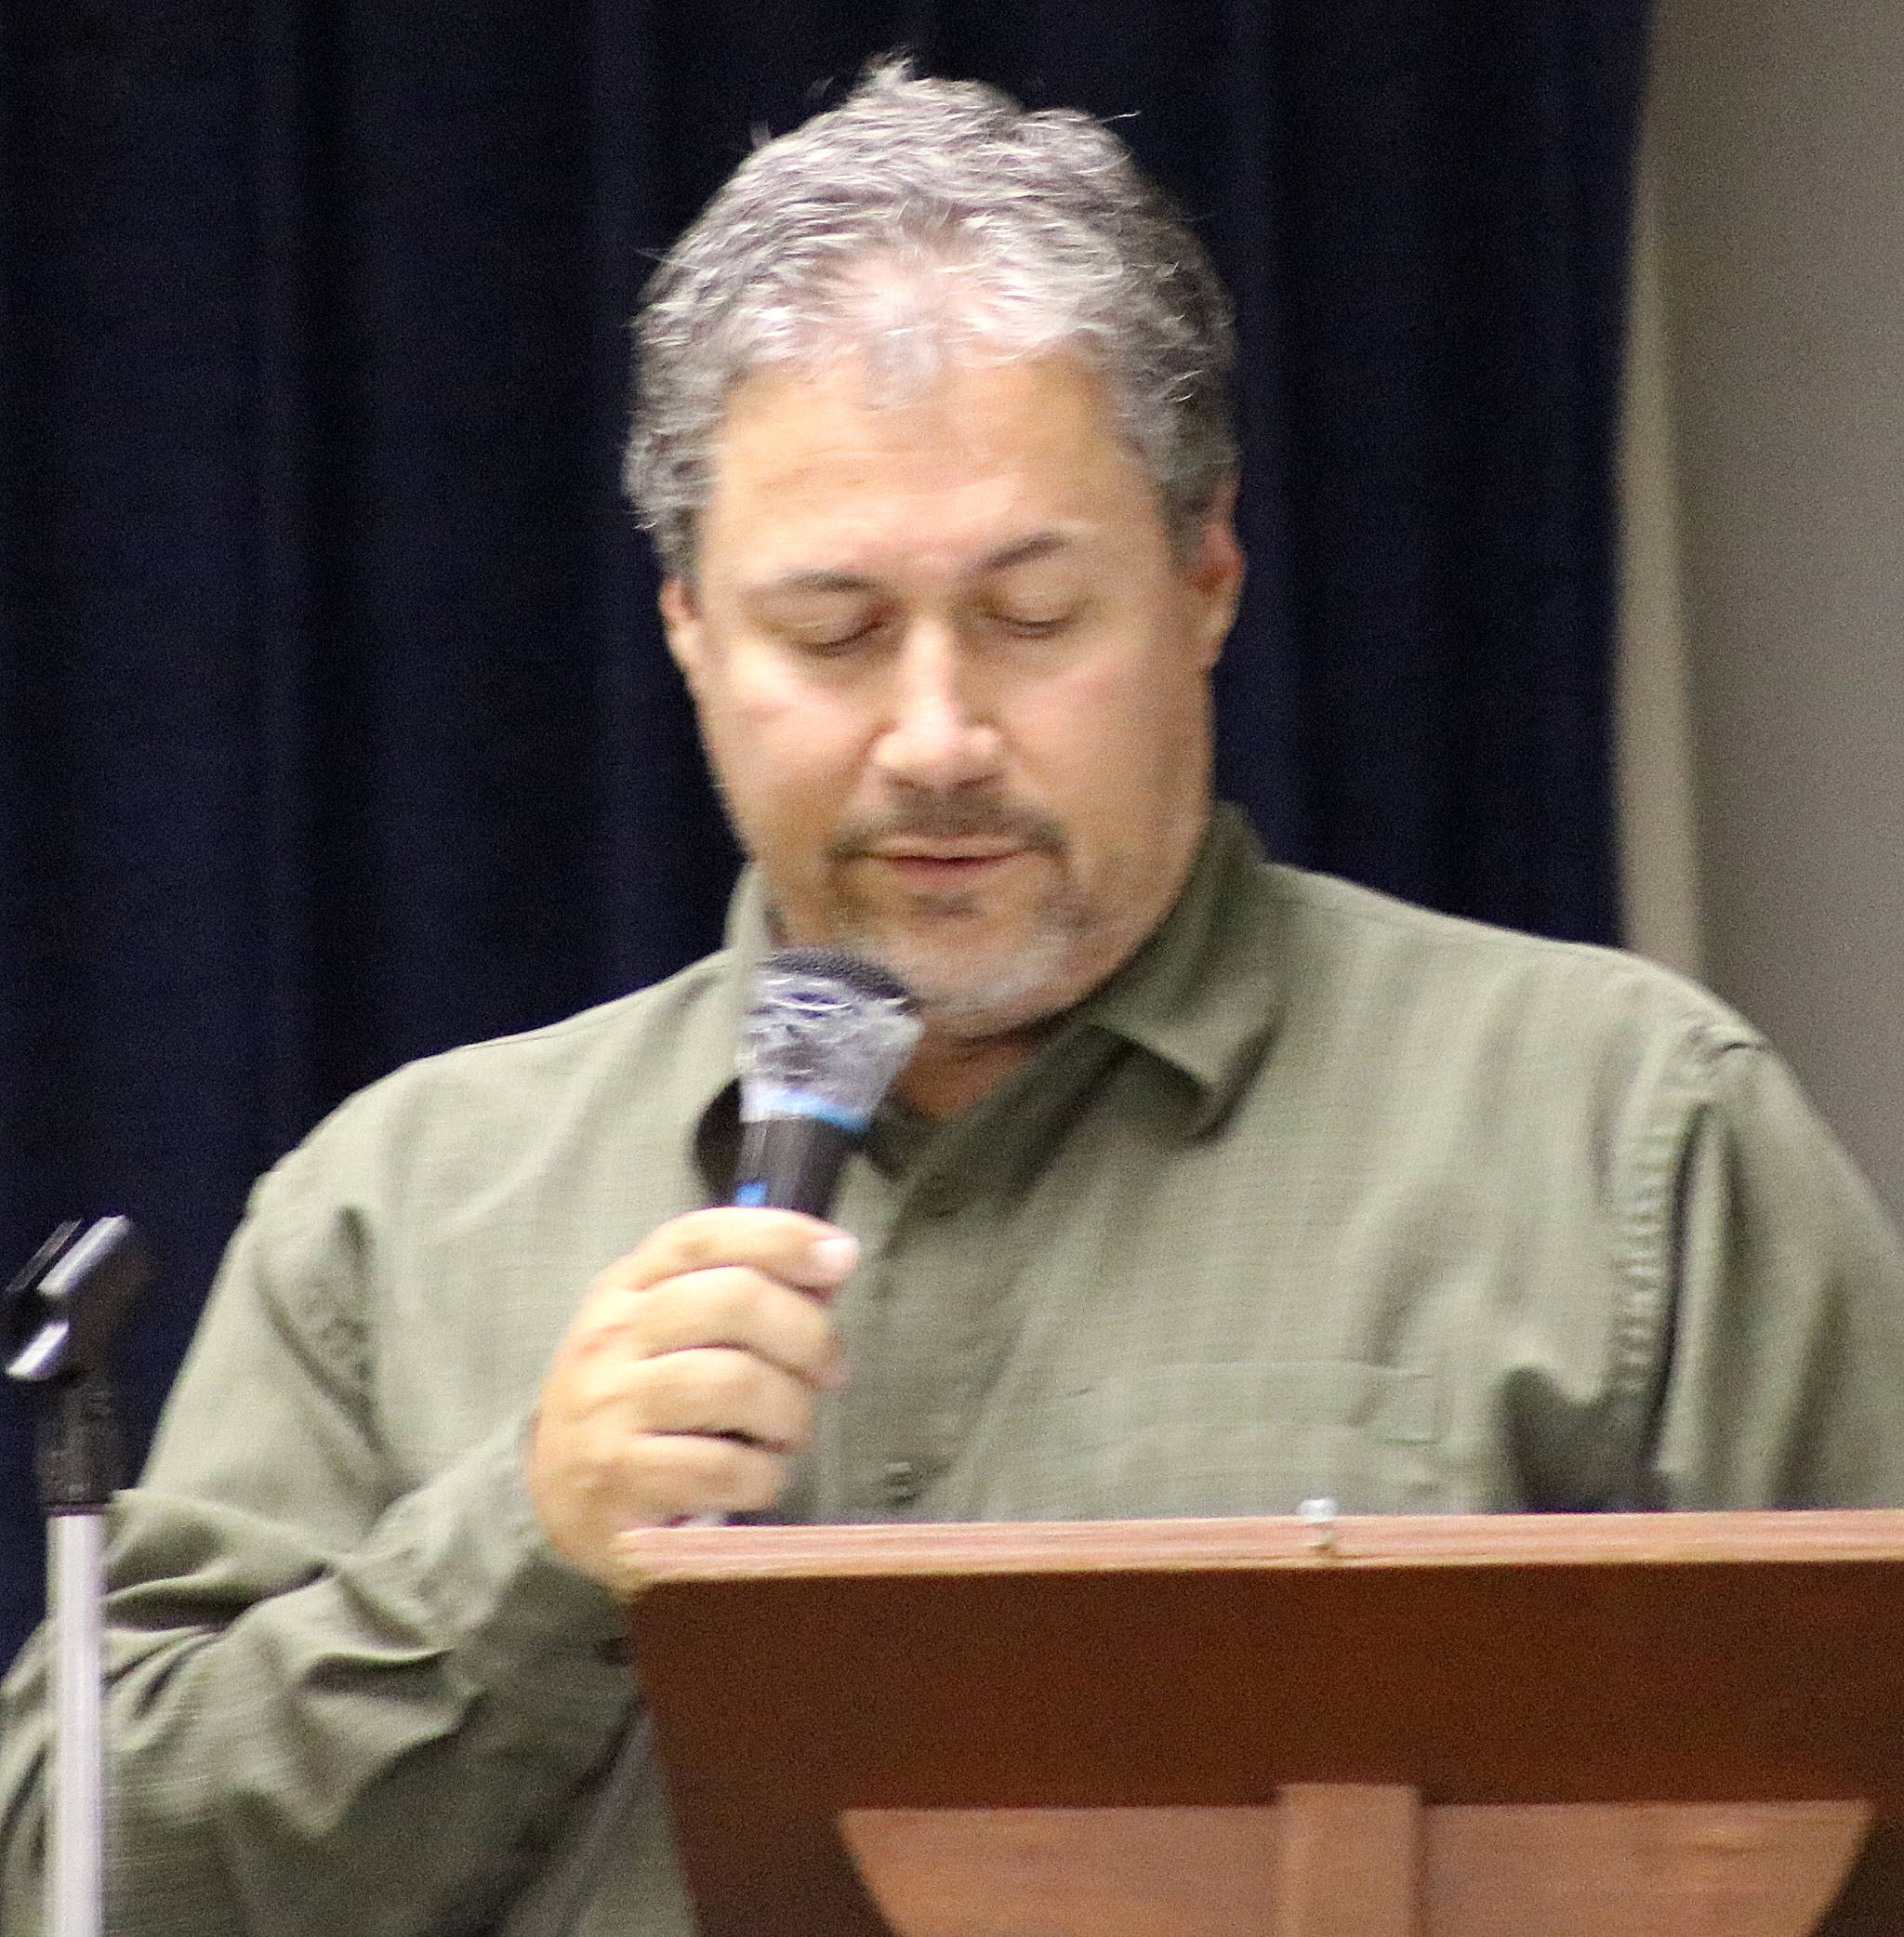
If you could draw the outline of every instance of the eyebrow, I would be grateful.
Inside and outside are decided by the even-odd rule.
[[[814,568],[792,571],[754,588],[750,596],[770,596],[789,593],[857,593],[875,589],[874,582],[866,577],[835,570]]]
[[[877,581],[864,575],[828,568],[795,569],[753,589],[751,597],[811,594],[859,594],[879,589]],[[1071,542],[1069,535],[1058,530],[1045,530],[1013,541],[981,559],[973,575],[985,577],[1065,549]]]
[[[1071,541],[1067,534],[1056,530],[1047,530],[1031,534],[989,555],[982,561],[979,569],[981,573],[996,573],[1045,557],[1067,547]]]

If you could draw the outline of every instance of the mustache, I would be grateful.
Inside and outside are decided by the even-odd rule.
[[[921,794],[892,807],[843,822],[832,834],[826,851],[829,862],[846,861],[871,851],[882,844],[906,838],[944,839],[980,837],[1007,839],[1034,850],[1061,856],[1069,845],[1060,823],[1028,807],[988,795],[942,794]]]

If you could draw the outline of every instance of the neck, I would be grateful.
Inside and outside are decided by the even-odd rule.
[[[1051,1025],[1042,1021],[1017,1031],[976,1039],[947,1037],[928,1027],[893,1089],[913,1111],[934,1121],[951,1117],[974,1105],[1034,1055]]]

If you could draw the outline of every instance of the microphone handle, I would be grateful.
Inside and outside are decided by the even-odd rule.
[[[823,1219],[828,1218],[844,1160],[859,1140],[853,1132],[829,1121],[806,1115],[774,1115],[746,1123],[733,1201],[738,1206],[789,1208]]]

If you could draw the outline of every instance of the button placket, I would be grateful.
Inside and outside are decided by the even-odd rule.
[[[974,1252],[984,1253],[982,1235],[952,1221],[973,1209],[981,1195],[981,1182],[954,1166],[918,1177],[899,1210],[881,1258],[879,1277],[868,1286],[879,1345],[906,1354],[906,1369],[884,1422],[894,1441],[914,1446],[912,1457],[885,1454],[875,1437],[861,1472],[862,1497],[874,1513],[902,1514],[919,1504],[938,1482],[957,1430],[946,1421],[939,1388],[966,1353],[956,1326],[947,1334],[948,1313],[960,1300]]]
[[[924,1477],[916,1463],[906,1459],[894,1459],[887,1461],[882,1469],[881,1487],[882,1496],[887,1506],[896,1509],[907,1507],[915,1503],[924,1489]]]

